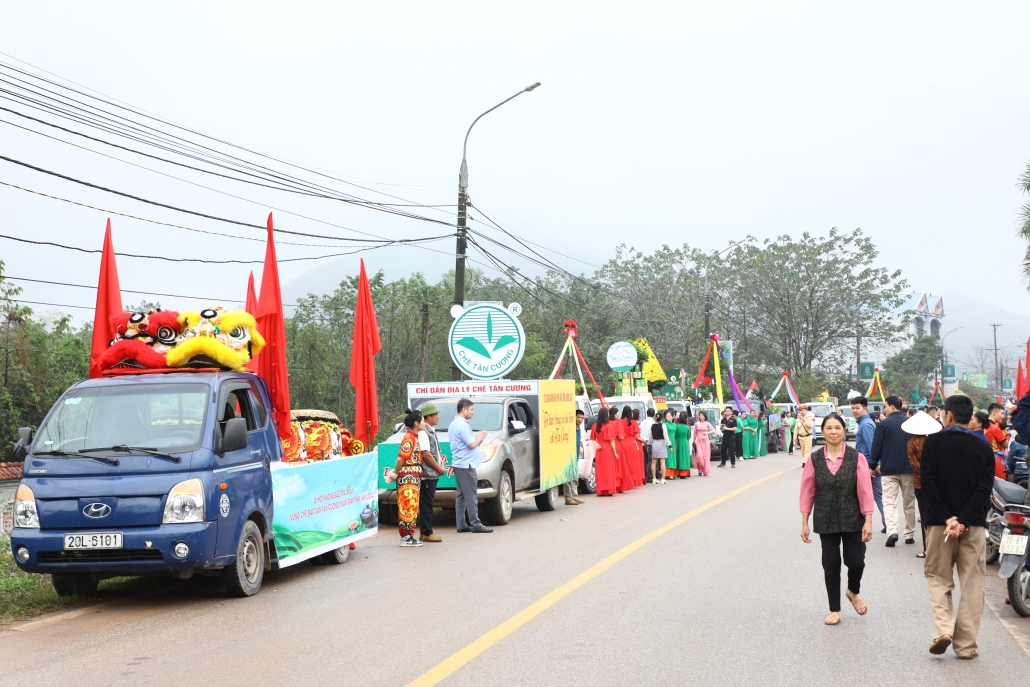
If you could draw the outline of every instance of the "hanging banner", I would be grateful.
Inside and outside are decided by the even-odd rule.
[[[278,462],[270,463],[275,507],[272,526],[280,569],[376,534],[378,527],[377,454],[373,452],[345,458],[309,463],[290,464]]]
[[[577,478],[575,381],[571,380],[543,380],[539,382],[540,394],[539,399],[540,425],[539,445],[540,457],[541,491],[567,483]]]

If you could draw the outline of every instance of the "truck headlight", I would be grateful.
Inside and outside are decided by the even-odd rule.
[[[162,524],[201,522],[205,521],[205,512],[203,484],[199,478],[194,478],[179,483],[170,490],[166,502],[163,515]]]
[[[496,443],[492,443],[481,446],[481,450],[483,451],[482,463],[486,463],[493,459],[500,447],[500,444]]]
[[[26,484],[20,484],[15,495],[14,527],[23,528],[39,528],[40,526],[37,509],[33,492]]]

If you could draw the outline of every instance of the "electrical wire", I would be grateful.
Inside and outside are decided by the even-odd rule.
[[[157,260],[169,262],[188,262],[208,264],[264,264],[264,260],[212,260],[196,258],[174,258],[163,256],[148,255],[116,252],[115,256]],[[345,256],[388,246],[397,243],[409,242],[413,240],[406,240],[386,243],[378,246],[371,246],[359,248],[353,251],[299,258],[281,259],[276,260],[280,263],[306,261]],[[55,247],[90,254],[98,254],[104,252],[99,249],[88,249],[52,242],[31,240],[8,235],[0,234],[0,238],[23,243]]]
[[[393,211],[391,207],[425,207],[431,209],[441,207],[409,202],[394,204],[382,203],[335,191],[300,178],[282,173],[260,165],[254,165],[234,156],[230,156],[207,146],[201,146],[181,137],[172,135],[155,128],[115,114],[21,79],[8,76],[21,83],[16,84],[0,79],[4,83],[51,102],[42,102],[5,89],[0,89],[21,104],[103,130],[196,159],[200,154],[208,157],[217,156],[218,160],[251,170],[256,170],[266,178],[271,175],[278,183],[319,189],[341,196],[336,199],[387,212],[425,221],[435,221],[415,213]],[[97,98],[10,65],[0,62],[1,67],[57,87],[113,106],[175,127],[266,158],[282,161],[183,127],[159,118]],[[390,194],[361,186],[348,181],[329,176],[298,166],[308,172],[374,193],[399,200],[407,200]],[[139,137],[146,136],[160,140],[161,145]],[[172,150],[167,146],[175,146],[179,150]],[[207,160],[202,160],[208,164],[218,164]],[[192,154],[183,153],[184,147]],[[169,137],[181,142],[169,141]],[[71,112],[62,108],[72,108]],[[54,97],[44,94],[51,93]],[[59,107],[50,103],[57,103]],[[297,166],[287,162],[291,166]]]
[[[229,299],[205,297],[142,291],[132,290],[122,288],[120,292],[125,293],[177,298],[187,298],[195,300],[241,303],[246,301],[242,299]],[[62,282],[20,277],[5,275],[1,275],[1,279],[63,286],[95,290],[99,287],[94,286]],[[297,307],[297,304],[282,304],[286,307]]]

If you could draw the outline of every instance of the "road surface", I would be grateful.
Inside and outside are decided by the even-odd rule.
[[[886,549],[878,527],[868,550],[863,595],[871,610],[859,618],[846,602],[840,626],[823,626],[827,611],[818,544],[804,545],[799,538],[797,457],[779,453],[665,485],[650,485],[610,498],[585,497],[587,504],[541,514],[530,502],[517,504],[511,524],[489,535],[455,534],[453,517],[438,529],[444,543],[403,550],[391,528],[361,543],[344,566],[300,566],[267,576],[261,594],[249,599],[226,599],[217,581],[195,578],[122,600],[55,614],[0,630],[0,670],[5,684],[36,685],[375,685],[441,684],[451,686],[516,685],[905,685],[978,686],[1023,684],[1030,676],[1030,624],[1004,604],[1004,594],[991,566],[977,660],[930,656],[931,614],[916,545]]]

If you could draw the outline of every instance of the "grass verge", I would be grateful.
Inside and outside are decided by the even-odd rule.
[[[87,597],[76,596],[60,597],[54,590],[49,575],[25,573],[16,566],[10,547],[10,540],[0,535],[0,625],[14,621],[28,618],[69,606],[80,606],[121,597],[133,593],[155,589],[169,580],[159,577],[119,577],[100,581],[96,595]]]

